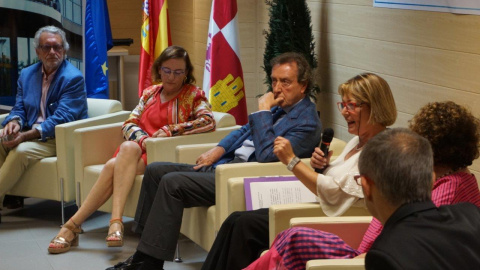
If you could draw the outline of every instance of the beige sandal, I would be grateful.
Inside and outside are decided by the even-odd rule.
[[[122,219],[111,219],[109,225],[110,226],[115,223],[120,224],[121,228],[120,232],[119,230],[118,230],[111,233],[107,235],[106,239],[106,243],[108,247],[122,247],[124,243],[123,238],[124,232],[124,228],[123,224]],[[117,238],[114,240],[109,240],[109,238]]]
[[[68,222],[63,225],[62,227],[67,229],[73,233],[74,237],[71,241],[69,241],[63,237],[57,236],[59,235],[56,236],[52,239],[48,248],[48,252],[54,254],[64,253],[68,251],[69,251],[72,246],[78,246],[79,244],[79,233],[82,231],[80,226],[75,223],[71,218],[70,221],[75,225],[73,226],[68,224]]]

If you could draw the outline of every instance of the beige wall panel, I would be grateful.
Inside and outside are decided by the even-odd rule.
[[[252,72],[244,72],[243,77],[244,75],[244,82],[245,92],[245,96],[248,98],[255,98],[256,96],[256,88],[257,83],[255,79],[256,77],[256,73]]]
[[[112,37],[115,39],[131,38],[135,41],[129,46],[125,46],[125,47],[130,55],[139,55],[140,53],[141,44],[140,35],[140,27],[142,26],[138,26],[138,28],[126,28],[128,29],[114,28],[112,26]]]
[[[197,19],[203,19],[208,21],[210,17],[211,7],[212,0],[194,0],[194,18]]]
[[[331,63],[377,72],[408,78],[415,78],[415,48],[414,46],[361,38],[332,34],[326,34],[321,37],[327,39],[323,42],[329,42],[329,58]],[[321,55],[322,59],[327,56]]]
[[[257,43],[256,41],[257,47],[263,56],[263,52],[265,48],[265,41],[266,43],[265,33],[269,28],[268,22],[267,24],[261,23],[257,23],[256,35]]]
[[[194,64],[203,66],[205,61],[206,49],[206,43],[194,42],[194,53],[195,51],[194,59],[191,60],[194,61]]]
[[[476,93],[480,93],[480,80],[478,80],[480,72],[480,55],[478,55],[425,48],[417,48],[417,75],[419,80],[422,81],[447,87],[460,89]]]
[[[204,65],[194,65],[194,75],[196,79],[196,85],[202,88],[203,90],[203,79],[204,69]]]
[[[435,85],[399,78],[398,77],[384,76],[384,78],[389,84],[394,94],[394,96],[398,110],[412,115],[416,113],[420,108],[428,103],[437,101],[440,102],[448,100],[453,101],[463,106],[469,107],[474,115],[480,115],[480,94],[473,93],[455,89],[447,88]]]
[[[240,48],[240,58],[242,66],[243,72],[255,72],[257,71],[256,60],[256,49],[254,48],[242,48],[244,47]]]
[[[193,37],[191,33],[187,33],[182,31],[177,31],[179,32],[172,32],[171,36],[172,38],[172,45],[176,45],[184,47],[190,55],[191,59],[195,57],[194,52],[195,54],[194,46]]]
[[[193,13],[191,13],[180,11],[176,11],[170,10],[170,25],[171,33],[177,32],[190,33],[193,35],[193,28],[192,30],[193,22]]]
[[[256,31],[256,23],[239,23],[238,26],[239,43],[241,48],[245,47],[252,48],[256,47],[256,37],[253,33],[257,32]]]
[[[322,6],[326,4],[314,1],[307,1],[308,7],[310,10],[311,18],[312,30],[315,31],[321,31],[322,12],[325,10],[322,10]]]
[[[404,113],[402,112],[398,112],[397,116],[397,120],[396,121],[392,126],[393,127],[402,127],[407,128],[408,126],[408,121],[413,118],[413,114]]]
[[[268,87],[264,82],[265,77],[265,73],[263,70],[259,70],[261,71],[257,72],[257,83],[258,81],[257,87],[257,91],[256,95],[262,95],[267,92]]]
[[[194,40],[195,42],[199,42],[206,43],[207,41],[209,24],[209,20],[199,19],[196,18],[194,21],[194,30],[195,28],[194,35]]]
[[[256,6],[255,2],[258,0],[239,0],[241,1],[237,1],[237,8],[238,18],[239,22],[244,23],[253,23],[257,21],[256,18],[257,17],[256,10]]]
[[[269,7],[270,6],[266,5],[265,1],[258,0],[256,1],[257,5],[257,22],[266,23],[268,23],[269,19],[269,13],[268,9]]]
[[[133,110],[139,101],[138,92],[138,85],[139,63],[139,55],[128,55],[124,57],[124,77],[125,83],[124,88],[125,86],[125,104],[123,104],[125,110]]]
[[[459,15],[447,13],[381,8],[373,8],[369,6],[362,7],[350,5],[329,4],[323,6],[327,12],[322,14],[325,18],[327,27],[324,30],[330,33],[348,35],[415,45],[465,52],[480,53],[480,46],[475,45],[480,42],[480,32],[475,30],[480,27],[480,17],[472,15]]]
[[[184,12],[193,13],[193,11],[194,1],[197,2],[197,0],[175,0],[173,1],[168,1],[168,6],[169,10],[183,11]],[[132,0],[128,0],[130,1]]]
[[[140,30],[143,18],[142,1],[116,0],[108,0],[107,4],[109,8],[109,15],[113,39],[133,38],[134,42],[131,46],[127,47],[130,55],[140,55]]]
[[[252,97],[248,97],[246,98],[247,108],[247,113],[249,114],[258,111],[258,102],[257,98]]]
[[[476,175],[477,179],[480,177],[480,159],[476,159],[478,160],[475,160],[470,168],[475,175]]]
[[[376,73],[383,78],[389,83],[395,99],[397,110],[414,115],[421,107],[430,102],[450,100],[455,102],[461,105],[469,107],[474,115],[480,115],[480,94],[468,92],[461,90],[448,88],[407,79]],[[358,74],[365,72],[364,70],[356,69],[332,64],[329,69],[330,73],[329,81],[333,84],[329,89],[322,88],[323,91],[327,91],[333,94],[337,94],[337,86]]]
[[[373,5],[373,1],[371,0],[308,0],[308,2],[316,2],[331,3],[340,4],[362,6],[368,6],[372,7]]]

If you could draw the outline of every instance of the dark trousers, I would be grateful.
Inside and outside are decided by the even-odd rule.
[[[202,267],[202,270],[227,270],[243,269],[260,257],[261,252],[269,248],[269,225],[268,208],[251,211],[234,212],[224,221],[217,235],[213,245]]]
[[[204,168],[202,172],[193,171],[193,165],[162,162],[157,162],[147,166],[144,176],[138,204],[136,209],[134,231],[142,234],[137,250],[158,259],[165,260],[173,260],[181,225],[183,212],[184,208],[199,206],[210,206],[215,204],[215,174],[213,169],[209,168]]]

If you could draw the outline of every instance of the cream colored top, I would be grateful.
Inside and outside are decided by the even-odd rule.
[[[358,185],[354,179],[353,176],[359,172],[358,167],[358,162],[361,150],[353,155],[347,160],[345,160],[345,156],[359,143],[359,138],[356,136],[348,142],[343,151],[330,165],[324,172],[324,174],[318,174],[317,181],[317,199],[321,205],[322,209],[327,216],[337,216],[341,215],[349,208],[353,206],[358,207],[365,207],[363,200],[363,192],[361,186]]]

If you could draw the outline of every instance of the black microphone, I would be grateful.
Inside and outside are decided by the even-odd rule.
[[[333,129],[329,128],[325,128],[322,135],[322,140],[320,144],[320,149],[324,154],[327,158],[330,145],[331,142],[334,136],[334,132]],[[321,169],[315,168],[315,172],[319,173],[323,173],[325,167]]]

